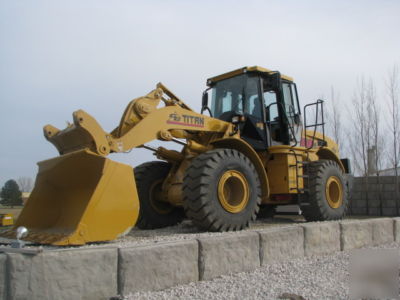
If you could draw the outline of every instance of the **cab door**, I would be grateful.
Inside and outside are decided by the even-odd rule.
[[[302,126],[300,110],[296,86],[293,82],[282,81],[282,96],[283,100],[284,112],[286,116],[285,118],[288,125],[288,132],[289,144],[294,145],[300,145],[302,130]]]
[[[267,128],[265,124],[265,115],[260,86],[261,80],[258,75],[251,75],[249,74],[247,78],[246,86],[244,90],[244,110],[245,122],[242,124],[240,129],[242,138],[253,147],[256,151],[261,150],[265,150],[268,146],[269,133]]]

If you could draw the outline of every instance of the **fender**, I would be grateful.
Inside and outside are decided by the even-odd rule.
[[[333,151],[328,148],[327,148],[323,147],[325,148],[320,148],[316,153],[320,161],[322,159],[335,161],[337,163],[344,173],[346,173],[346,171],[342,163],[339,158]]]
[[[234,138],[223,138],[225,139],[220,139],[212,142],[211,144],[216,148],[227,148],[234,149],[242,153],[248,157],[251,161],[255,167],[259,177],[262,191],[262,203],[268,200],[270,192],[267,174],[263,164],[261,160],[255,150],[246,142],[240,139]]]

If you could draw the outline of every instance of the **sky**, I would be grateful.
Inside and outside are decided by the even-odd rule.
[[[398,33],[400,26],[400,1],[340,1],[271,1],[263,0],[230,1],[158,0],[151,1],[111,0],[0,0],[0,187],[6,180],[26,176],[35,178],[37,170],[36,162],[57,156],[57,151],[43,136],[42,127],[49,123],[61,129],[72,119],[72,112],[82,108],[96,118],[106,131],[110,131],[117,125],[125,107],[131,99],[147,94],[160,81],[198,112],[207,78],[244,66],[259,65],[294,77],[298,87],[300,100],[303,105],[329,93],[332,85],[339,94],[345,110],[351,99],[357,79],[364,75],[378,82],[378,92],[384,93],[383,77],[393,65],[400,63],[400,39]],[[112,154],[111,158],[135,166],[154,157],[144,149],[135,149],[128,154]],[[148,145],[160,145],[157,141]]]

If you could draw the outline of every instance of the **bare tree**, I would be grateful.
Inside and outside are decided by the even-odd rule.
[[[378,175],[377,182],[379,187],[379,172],[383,163],[385,139],[381,129],[381,112],[378,105],[375,85],[371,78],[368,82],[362,77],[357,86],[352,103],[352,109],[349,116],[352,124],[351,130],[349,133],[349,146],[357,174],[365,177],[364,186],[367,205],[367,213],[371,212],[368,205],[369,193],[369,185],[370,181],[367,176]],[[380,193],[377,193],[376,197],[380,198]]]
[[[400,141],[399,143],[400,135],[400,80],[398,67],[394,66],[390,72],[389,72],[387,81],[388,99],[387,103],[390,117],[389,118],[389,128],[391,135],[391,142],[392,144],[389,165],[393,168],[396,177],[399,175],[397,170],[400,165]]]
[[[383,215],[383,207],[381,191],[380,176],[380,171],[382,168],[385,149],[385,135],[381,135],[381,111],[377,103],[377,98],[375,86],[371,79],[367,87],[366,96],[367,103],[369,107],[369,125],[371,129],[371,141],[372,145],[370,145],[368,151],[372,152],[372,157],[368,157],[368,175],[376,175],[377,191],[375,196],[379,201],[379,205],[380,215]]]
[[[31,192],[33,187],[33,182],[32,178],[28,177],[19,177],[17,180],[18,185],[22,193],[23,192]]]
[[[351,127],[347,133],[351,141],[349,145],[354,164],[355,169],[355,173],[365,177],[368,173],[368,161],[367,163],[368,156],[367,152],[369,144],[369,136],[368,117],[366,99],[366,86],[364,78],[361,78],[357,85],[352,101],[352,110],[348,109],[349,115],[349,120],[351,120]]]
[[[363,77],[358,84],[352,102],[352,108],[349,112],[349,117],[352,125],[350,129],[347,133],[351,141],[350,146],[357,173],[362,176],[375,175],[382,168],[383,162],[383,157],[385,141],[381,131],[381,112],[378,105],[375,84],[371,79],[367,83]]]
[[[389,128],[391,135],[391,141],[392,145],[389,157],[389,165],[393,168],[395,177],[395,181],[396,200],[396,205],[397,213],[400,214],[399,207],[400,207],[399,200],[399,187],[398,170],[400,163],[400,141],[399,143],[400,135],[400,80],[398,67],[394,66],[390,71],[388,75],[387,83],[388,95],[388,106],[390,118],[389,119]]]
[[[369,149],[373,149],[373,165],[370,164],[370,175],[375,175],[379,176],[380,171],[383,167],[384,163],[386,143],[385,135],[382,134],[382,128],[381,111],[377,101],[377,97],[375,85],[371,79],[367,86],[366,95],[366,99],[368,106],[368,124],[370,128],[370,135],[371,133]]]
[[[327,115],[329,124],[330,131],[332,134],[335,141],[338,145],[339,149],[343,150],[343,146],[342,135],[343,135],[342,128],[342,119],[341,112],[340,108],[339,95],[336,95],[335,91],[333,86],[332,85],[331,89],[329,110]]]

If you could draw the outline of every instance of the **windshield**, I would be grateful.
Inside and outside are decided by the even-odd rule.
[[[217,82],[212,89],[212,100],[211,109],[213,117],[220,118],[224,113],[231,114],[251,114],[261,119],[261,103],[258,96],[258,87],[259,81],[257,76],[249,76],[247,73],[242,75]]]

